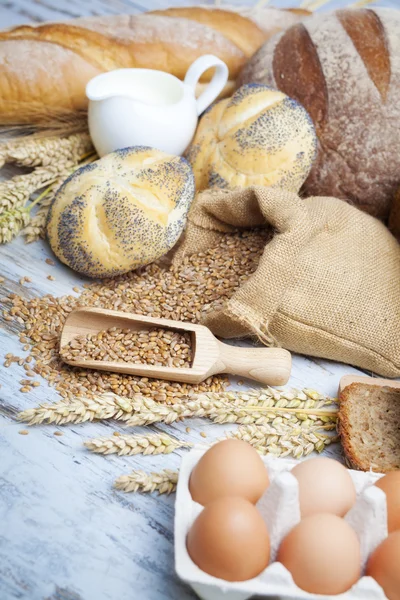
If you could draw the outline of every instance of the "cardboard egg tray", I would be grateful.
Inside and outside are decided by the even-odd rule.
[[[200,598],[207,600],[245,600],[254,595],[283,600],[298,600],[302,599],[317,600],[323,599],[352,600],[384,600],[386,597],[381,587],[370,577],[363,576],[348,592],[336,596],[311,594],[302,590],[296,586],[291,575],[282,564],[275,562],[279,545],[290,529],[300,521],[297,479],[289,471],[299,462],[288,459],[262,457],[270,476],[270,486],[256,505],[267,524],[271,543],[271,558],[269,566],[257,577],[243,582],[228,582],[209,575],[198,568],[190,558],[186,548],[186,536],[192,524],[204,507],[193,501],[189,491],[189,480],[191,471],[206,450],[196,449],[184,456],[180,469],[175,508],[175,566],[178,576],[190,585]],[[371,486],[383,475],[350,470],[357,494],[357,502],[344,519],[355,529],[360,541],[363,573],[369,556],[387,535],[387,519],[386,498],[384,492],[378,488]]]

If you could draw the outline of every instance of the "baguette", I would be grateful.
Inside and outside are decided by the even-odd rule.
[[[350,466],[358,470],[367,471],[371,470],[384,473],[400,468],[400,389],[389,387],[358,383],[353,383],[342,390],[339,397],[340,406],[338,416],[338,429],[346,458]]]
[[[124,15],[76,19],[63,23],[48,23],[36,26],[24,25],[0,33],[0,124],[33,123],[43,122],[62,114],[86,109],[85,86],[89,79],[102,72],[118,68],[151,68],[166,71],[182,79],[191,63],[202,54],[214,54],[227,63],[232,82],[248,58],[274,33],[304,18],[303,12],[283,11],[275,9],[264,9],[255,12],[255,20],[234,11],[194,7],[156,11],[136,16]]]

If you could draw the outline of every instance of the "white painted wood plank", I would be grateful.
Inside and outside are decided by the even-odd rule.
[[[180,452],[174,455],[150,457],[104,457],[90,454],[82,445],[84,439],[109,434],[114,430],[124,431],[123,427],[109,422],[61,427],[64,436],[54,437],[55,426],[30,427],[28,437],[17,434],[23,426],[14,422],[12,417],[16,411],[33,406],[43,401],[56,400],[58,395],[44,382],[27,395],[19,392],[22,369],[15,364],[10,369],[0,368],[0,396],[4,414],[0,426],[0,597],[4,600],[19,598],[34,600],[50,597],[58,587],[76,593],[79,600],[108,600],[138,598],[153,600],[191,598],[193,594],[177,581],[173,571],[173,498],[125,494],[111,490],[116,477],[135,468],[158,471],[164,468],[178,468]],[[1,274],[6,280],[0,295],[10,291],[28,296],[47,293],[60,295],[71,292],[73,286],[82,284],[84,280],[59,263],[53,268],[44,262],[52,254],[44,241],[26,247],[20,238],[12,243],[1,248]],[[295,356],[290,385],[297,387],[309,386],[331,395],[335,395],[340,375],[358,370],[338,364]],[[199,432],[204,431],[208,442],[222,437],[232,427],[215,425],[203,420],[189,420],[163,429],[180,438],[197,443],[205,443]],[[15,324],[3,323],[0,335],[0,358],[9,351],[22,356],[14,331]],[[21,286],[16,282],[25,275],[32,277],[32,284]],[[329,455],[339,452],[339,445],[329,448]],[[47,280],[47,274],[54,274],[56,281]],[[191,432],[187,435],[185,428],[191,426]]]

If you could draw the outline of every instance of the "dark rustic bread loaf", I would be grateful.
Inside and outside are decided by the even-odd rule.
[[[302,103],[313,119],[319,139],[318,158],[305,185],[305,192],[310,195],[329,195],[348,200],[373,215],[383,219],[388,217],[393,196],[400,183],[400,11],[394,9],[354,10],[347,9],[330,14],[317,14],[269,39],[247,64],[239,77],[238,84],[257,82],[272,85]]]
[[[400,390],[389,387],[372,385],[361,383],[353,383],[343,389],[339,398],[340,402],[338,428],[347,460],[352,467],[360,470],[367,471],[371,470],[384,473],[400,468]]]

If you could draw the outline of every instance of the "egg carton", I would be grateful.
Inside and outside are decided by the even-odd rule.
[[[262,573],[253,579],[241,582],[228,582],[205,573],[191,560],[186,547],[186,536],[194,521],[204,508],[192,500],[189,490],[189,480],[192,469],[207,450],[195,449],[183,457],[181,464],[175,504],[175,566],[178,576],[192,587],[199,597],[205,600],[246,600],[254,595],[281,600],[333,600],[383,600],[387,598],[377,582],[370,577],[364,576],[347,592],[335,596],[311,594],[300,589],[294,582],[290,573],[282,564],[275,562],[278,549],[282,540],[287,534],[300,520],[298,485],[297,479],[289,472],[299,461],[288,459],[261,457],[269,473],[270,485],[256,505],[266,523],[270,535],[271,549],[271,562]],[[349,470],[357,493],[357,501],[344,518],[354,528],[360,541],[363,574],[369,556],[388,535],[386,497],[383,491],[373,485],[382,475],[377,473]]]

